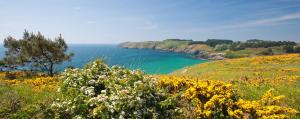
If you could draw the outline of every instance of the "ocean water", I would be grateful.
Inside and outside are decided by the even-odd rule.
[[[105,60],[105,62],[111,66],[114,65],[118,65],[123,66],[130,69],[139,69],[149,74],[166,74],[181,68],[195,64],[206,62],[208,61],[206,60],[195,59],[190,56],[186,54],[181,53],[177,53],[162,51],[157,51],[146,49],[127,49],[121,48],[116,45],[88,45],[70,44],[68,50],[75,54],[71,61],[56,66],[56,71],[62,71],[66,67],[70,66],[82,68],[85,64],[98,58],[101,58]],[[3,57],[5,49],[2,46],[0,49],[0,57]]]

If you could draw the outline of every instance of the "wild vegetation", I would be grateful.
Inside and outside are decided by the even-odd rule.
[[[17,69],[28,70],[32,72],[35,71],[45,71],[51,76],[55,75],[54,74],[55,64],[59,64],[67,60],[71,60],[72,54],[66,54],[67,49],[67,45],[61,35],[54,40],[48,39],[39,32],[37,34],[31,33],[29,33],[26,29],[24,33],[22,39],[17,40],[14,38],[10,36],[4,39],[4,47],[8,49],[5,53],[5,57],[3,59],[2,68],[4,68],[8,70]]]
[[[0,102],[1,118],[18,118],[22,117],[49,118],[295,118],[298,113],[297,92],[300,89],[292,84],[298,85],[299,77],[293,75],[286,78],[270,79],[264,79],[262,83],[256,83],[257,79],[242,80],[244,79],[228,80],[213,80],[208,77],[206,78],[202,76],[197,77],[190,75],[181,76],[167,75],[154,75],[156,76],[147,75],[140,71],[133,71],[117,66],[110,67],[100,60],[88,63],[84,69],[66,69],[62,74],[57,77],[49,77],[39,76],[30,78],[22,78],[11,80],[4,79],[4,75],[2,72],[1,85],[2,85],[0,98],[5,101]],[[293,88],[294,92],[287,92],[288,100],[292,99],[295,102],[288,103],[282,92],[278,93],[278,88],[265,87],[261,94],[255,95],[252,99],[244,95],[251,95],[255,92],[246,92],[238,86],[244,83],[249,80],[248,86],[258,90],[260,86],[268,85],[273,86],[285,86],[288,88]],[[278,57],[271,56],[266,58],[270,60],[262,61],[258,60],[257,62],[263,64],[266,62],[277,63]],[[298,55],[280,56],[282,60],[292,59]],[[22,77],[23,73],[18,73],[18,77]],[[237,61],[227,61],[233,64]],[[296,69],[286,69],[290,71]],[[292,60],[288,63],[295,62]]]
[[[251,57],[255,56],[280,54],[293,53],[300,53],[300,47],[297,43],[290,41],[267,41],[263,40],[255,39],[248,40],[243,42],[239,41],[235,41],[223,39],[209,39],[205,41],[182,40],[180,39],[169,39],[162,41],[157,41],[135,42],[127,42],[120,44],[121,47],[128,48],[142,48],[159,50],[163,50],[175,52],[181,52],[191,54],[199,58],[218,60],[221,60],[225,58],[230,58],[230,59],[234,58]]]
[[[54,102],[51,106],[55,113],[55,117],[64,118],[70,118],[74,117],[81,118],[121,118],[119,119],[128,118],[164,118],[174,116],[178,113],[172,105],[169,106],[168,102],[164,102],[168,97],[156,87],[156,79],[146,76],[141,71],[132,71],[118,66],[114,66],[110,68],[100,60],[97,60],[87,65],[84,69],[69,69],[64,72],[61,77],[64,80],[62,85],[59,90],[63,97]]]
[[[270,89],[274,89],[276,94],[281,94],[286,96],[289,98],[284,99],[284,103],[300,111],[300,96],[298,95],[300,92],[299,85],[300,87],[300,54],[286,54],[284,55],[266,56],[262,56],[250,58],[243,58],[226,60],[210,62],[202,64],[192,66],[176,71],[172,73],[173,75],[191,77],[197,77],[201,79],[214,80],[219,80],[235,84],[238,91],[239,95],[246,99],[258,99],[262,96],[264,92]]]
[[[282,105],[281,101],[284,96],[275,96],[272,94],[272,90],[267,91],[259,100],[247,100],[240,98],[236,91],[231,83],[225,83],[221,81],[210,80],[194,78],[183,77],[169,76],[157,76],[161,79],[160,81],[160,85],[167,88],[167,92],[175,98],[180,100],[180,105],[182,105],[183,112],[186,118],[287,118],[291,116],[288,114],[294,114],[298,112],[291,108],[286,107]]]
[[[24,77],[24,72],[15,72],[17,79],[13,79],[13,80],[5,78],[6,73],[2,72],[0,74],[0,101],[1,99],[0,106],[0,118],[13,118],[17,119],[22,118],[49,118],[52,112],[49,110],[48,106],[50,105],[57,95],[56,91],[59,85],[59,80],[55,77],[42,76],[28,77]]]
[[[266,56],[250,57],[255,50],[257,46],[250,43],[265,42],[260,40],[246,41],[238,46],[247,46],[247,48],[240,50],[227,50],[226,52],[234,53],[238,52],[248,58],[230,59],[210,62],[185,68],[168,75],[148,75],[138,70],[129,70],[123,67],[117,66],[109,66],[102,60],[97,60],[89,63],[83,68],[67,68],[63,72],[54,74],[54,65],[70,59],[73,54],[66,54],[67,47],[61,35],[53,41],[44,37],[41,33],[35,34],[25,31],[23,39],[17,40],[11,37],[6,38],[4,44],[7,49],[4,59],[0,62],[3,71],[0,74],[0,118],[61,118],[65,119],[74,118],[117,118],[121,119],[128,118],[238,118],[281,118],[299,118],[300,102],[300,88],[300,54],[292,54],[274,55],[275,48],[284,48],[289,46],[286,51],[297,51],[294,45],[291,49],[289,44],[296,45],[290,42],[267,42],[273,46],[267,47],[263,46],[258,48],[267,48],[266,55],[272,51],[272,56]],[[201,49],[212,52],[224,51],[224,49],[232,47],[236,43],[229,40],[220,40],[212,39],[205,42],[196,42],[189,40],[168,39],[161,44],[153,45],[153,47],[169,48],[185,50],[187,46],[194,51]],[[147,45],[141,43],[142,47],[146,46],[149,47],[154,42],[147,42]],[[248,53],[250,49],[254,51]]]

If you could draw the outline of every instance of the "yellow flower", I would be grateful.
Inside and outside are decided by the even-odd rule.
[[[161,87],[169,87],[171,93],[175,93],[178,92],[183,91],[183,100],[191,103],[194,107],[193,114],[200,118],[210,118],[217,111],[216,113],[224,113],[224,108],[229,119],[230,118],[248,118],[257,116],[261,118],[276,118],[283,117],[287,118],[289,114],[294,114],[299,112],[291,108],[282,107],[277,105],[281,100],[285,96],[273,96],[272,90],[267,91],[262,97],[261,100],[256,100],[252,101],[241,99],[236,100],[235,97],[236,93],[232,84],[219,81],[211,80],[205,80],[194,78],[183,77],[169,76],[165,75],[163,76],[158,76]],[[257,79],[255,83],[259,83],[262,79]]]

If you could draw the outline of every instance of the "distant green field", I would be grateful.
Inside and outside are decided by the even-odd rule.
[[[228,58],[237,58],[250,57],[257,56],[266,55],[262,53],[269,51],[268,50],[268,48],[247,48],[243,50],[234,51],[230,51],[230,50],[225,51],[227,59]],[[285,54],[285,52],[282,48],[278,47],[271,47],[273,54],[277,55],[280,54]]]
[[[187,47],[189,42],[187,41],[163,41],[159,44],[157,45],[160,47],[162,47],[172,49],[170,48],[178,49],[182,49]]]

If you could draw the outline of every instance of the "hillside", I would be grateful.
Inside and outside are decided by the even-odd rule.
[[[225,56],[221,53],[216,53],[213,48],[207,45],[200,43],[195,43],[196,41],[187,40],[183,40],[169,39],[170,40],[158,41],[154,41],[136,42],[129,42],[121,43],[120,46],[124,48],[129,48],[146,49],[161,50],[174,52],[178,52],[191,54],[197,58],[212,59],[218,60],[219,59],[223,59],[224,57]]]
[[[180,39],[166,39],[168,40],[158,41],[132,42],[128,42],[122,43],[118,46],[125,48],[147,49],[160,50],[168,51],[173,52],[178,52],[190,54],[196,58],[200,58],[214,60],[222,60],[227,58],[231,59],[236,58],[248,57],[261,56],[279,54],[296,53],[300,53],[300,47],[297,43],[289,41],[268,41],[264,40],[252,39],[245,41],[236,41],[220,39],[209,39],[205,41],[182,40]]]
[[[161,118],[299,118],[298,111],[300,108],[299,104],[300,96],[299,84],[300,73],[299,68],[300,54],[291,54],[287,55],[270,56],[229,60],[216,61],[190,67],[175,72],[169,75],[147,75],[139,71],[133,71],[117,66],[110,67],[100,60],[97,60],[88,64],[82,69],[68,69],[54,77],[45,76],[41,74],[32,77],[27,75],[26,72],[0,72],[0,118],[63,118],[82,117],[89,118],[112,117],[128,117],[137,118],[141,117],[150,118],[157,116]],[[10,73],[17,77],[13,79],[8,79]]]
[[[287,97],[284,101],[286,104],[299,110],[300,110],[300,60],[300,54],[288,54],[284,55],[262,56],[250,58],[230,59],[218,61],[209,62],[192,66],[173,72],[172,74],[181,77],[197,77],[201,79],[210,80],[220,80],[231,83],[236,84],[238,92],[243,98],[250,99],[258,99],[266,90],[273,89],[276,91],[276,94],[282,94]]]

